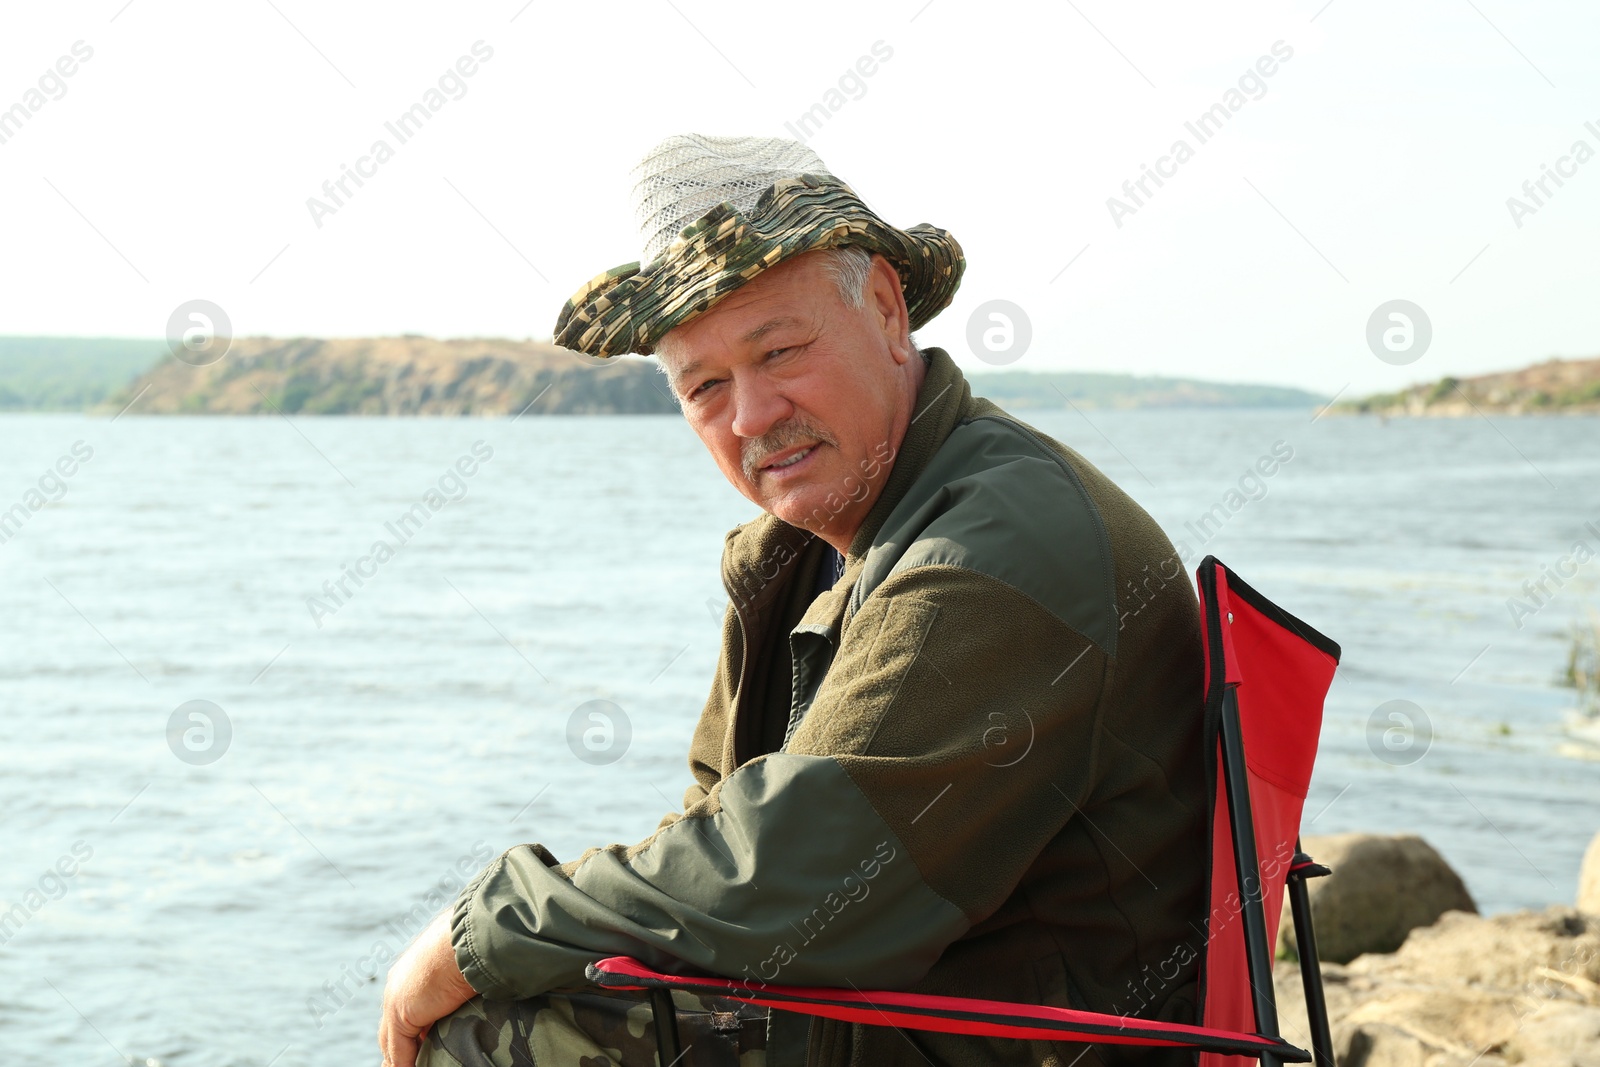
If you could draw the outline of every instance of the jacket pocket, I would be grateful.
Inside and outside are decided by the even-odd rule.
[[[791,706],[782,749],[787,750],[788,744],[814,700],[819,689],[831,666],[835,654],[834,631],[828,627],[801,626],[792,631],[789,637],[792,663]]]
[[[807,692],[797,685],[797,696],[805,699],[801,712],[822,709],[827,712],[820,720],[816,714],[806,714],[804,726],[794,720],[785,751],[807,754],[866,753],[920,653],[924,640],[939,610],[935,604],[909,596],[889,598],[871,597],[839,638],[836,650],[820,635],[806,635],[810,648],[795,646],[797,678],[803,661],[822,665],[822,669],[806,675]]]

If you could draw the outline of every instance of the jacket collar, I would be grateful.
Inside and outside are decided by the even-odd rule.
[[[911,420],[880,494],[852,540],[846,563],[857,562],[871,547],[883,524],[971,407],[971,390],[961,371],[942,348],[929,348],[929,362]]]
[[[891,467],[878,496],[850,543],[843,577],[830,593],[824,593],[806,615],[807,623],[836,618],[849,589],[858,575],[864,558],[886,520],[973,404],[970,387],[959,368],[942,348],[924,349],[929,359],[910,424],[890,461]],[[818,540],[815,534],[785,522],[768,512],[727,533],[723,558],[723,580],[737,609],[760,617],[787,583],[802,553]]]

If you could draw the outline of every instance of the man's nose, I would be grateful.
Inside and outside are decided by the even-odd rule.
[[[746,373],[734,372],[731,383],[734,403],[734,415],[731,426],[734,433],[741,438],[752,439],[760,438],[792,414],[793,406],[768,379],[765,375],[753,369]]]

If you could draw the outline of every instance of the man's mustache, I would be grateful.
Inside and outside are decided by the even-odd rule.
[[[758,438],[747,441],[742,450],[742,468],[746,479],[753,482],[759,473],[761,465],[772,456],[790,448],[811,443],[828,444],[837,447],[838,441],[831,433],[802,419],[792,419]]]

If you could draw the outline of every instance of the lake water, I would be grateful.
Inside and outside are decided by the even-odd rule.
[[[0,585],[8,610],[0,691],[8,760],[0,791],[0,903],[23,921],[0,932],[0,1034],[15,1061],[93,1064],[152,1059],[171,1066],[373,1063],[382,974],[367,982],[376,945],[397,947],[417,909],[505,846],[538,839],[567,859],[589,845],[643,838],[686,786],[685,747],[716,662],[722,533],[754,513],[724,482],[682,421],[669,417],[466,419],[96,418],[38,415],[0,417],[0,511],[40,485],[55,499],[0,544]],[[1506,601],[1600,524],[1600,420],[1590,418],[1375,422],[1282,411],[1077,414],[1023,413],[1101,465],[1198,557],[1213,551],[1259,589],[1344,644],[1307,811],[1308,831],[1417,831],[1445,853],[1486,912],[1572,901],[1581,852],[1600,825],[1600,763],[1578,757],[1567,729],[1575,694],[1556,685],[1571,623],[1600,602],[1600,559],[1579,568],[1544,608],[1515,626]],[[614,701],[632,726],[625,754],[608,765],[578,759],[568,741],[574,710],[589,700]],[[382,562],[360,558],[443,478],[449,500]],[[1407,735],[1368,730],[1387,701],[1410,701],[1428,719]],[[1244,475],[1279,442],[1293,457],[1259,483]],[[1187,528],[1220,501],[1226,520],[1205,546]],[[335,602],[325,590],[350,564],[368,573]],[[176,711],[191,700],[212,702],[211,733]]]

